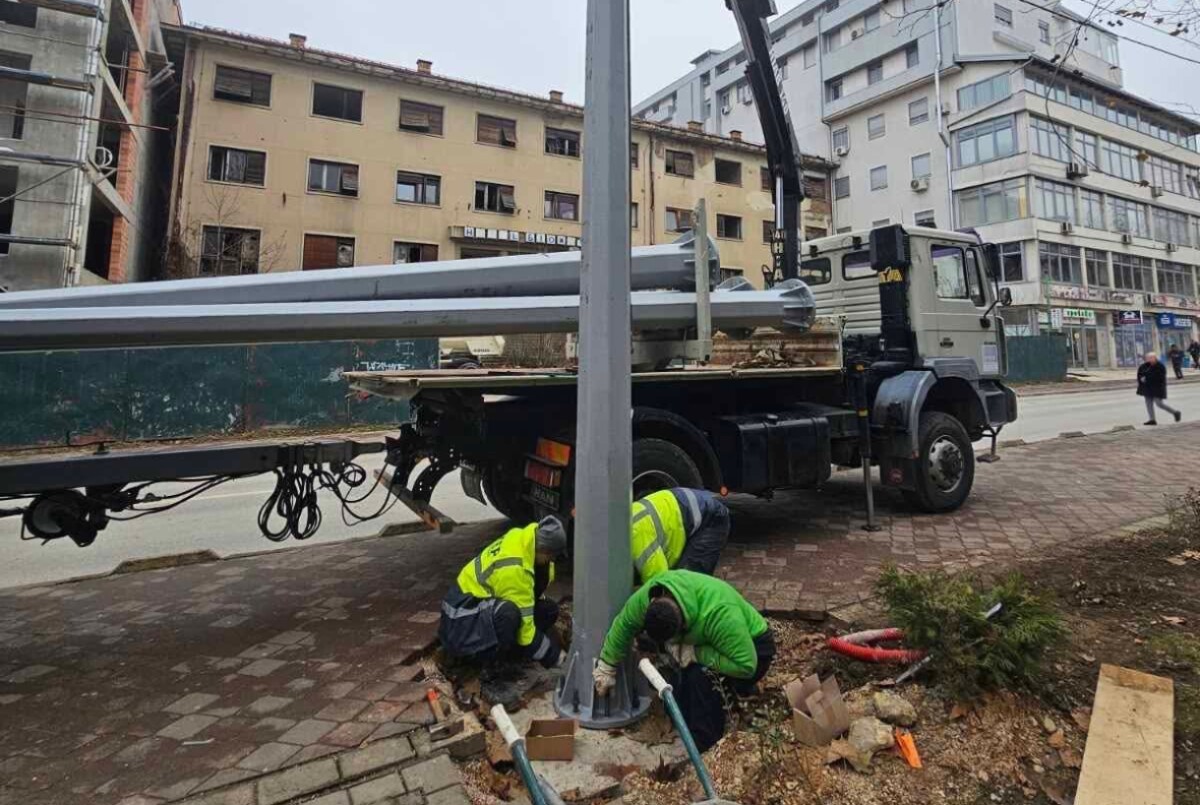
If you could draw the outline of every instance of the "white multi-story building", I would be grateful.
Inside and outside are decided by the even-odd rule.
[[[934,6],[933,0],[809,0],[775,19],[772,28],[777,70],[802,150],[835,160],[833,218],[836,232],[893,222],[977,229],[985,239],[1002,245],[1004,282],[1012,288],[1015,304],[1004,315],[1014,335],[1061,330],[1068,338],[1071,364],[1079,368],[1134,365],[1143,351],[1189,345],[1200,317],[1200,153],[1196,153],[1199,123],[1124,91],[1117,38],[1057,4],[1035,0],[971,1]],[[739,47],[701,54],[692,71],[634,108],[636,116],[663,122],[699,121],[714,134],[736,129],[752,140],[761,137]]]

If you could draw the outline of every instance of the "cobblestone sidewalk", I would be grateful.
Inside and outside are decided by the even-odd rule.
[[[261,775],[311,763],[409,734],[429,713],[411,662],[434,638],[441,594],[456,572],[502,525],[491,523],[464,527],[455,534],[381,538],[45,587],[0,592],[0,804],[82,803],[140,805],[213,795],[211,802],[240,802],[224,795],[234,790],[261,794]],[[883,531],[862,532],[861,486],[853,473],[839,473],[823,492],[779,494],[773,501],[733,498],[734,537],[720,571],[759,606],[775,612],[822,611],[868,595],[876,571],[885,560],[920,567],[961,567],[1025,557],[1064,542],[1086,539],[1162,512],[1164,494],[1181,491],[1200,477],[1200,423],[1135,432],[1045,442],[1004,451],[1002,463],[979,466],[974,496],[961,511],[945,516],[913,516],[890,492],[879,495]],[[373,801],[425,802],[419,788],[400,797],[397,780],[361,792],[353,805]],[[329,802],[342,805],[350,794],[339,790]]]

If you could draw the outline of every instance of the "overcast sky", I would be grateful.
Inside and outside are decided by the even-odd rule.
[[[186,20],[281,39],[291,32],[306,34],[311,46],[410,67],[420,58],[433,60],[436,73],[538,94],[560,88],[569,101],[582,102],[584,79],[585,0],[462,0],[444,3],[415,0],[182,0]],[[688,71],[690,60],[708,48],[724,49],[735,43],[739,34],[723,0],[632,0],[632,89],[635,102]],[[1200,65],[1158,54],[1122,41],[1121,57],[1129,90],[1159,102],[1186,103],[1200,111]],[[1129,23],[1120,32],[1200,59],[1200,47]],[[782,11],[799,3],[788,0],[776,0]],[[1088,9],[1088,0],[1070,0],[1081,11]]]

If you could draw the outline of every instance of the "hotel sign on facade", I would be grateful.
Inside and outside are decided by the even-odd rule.
[[[464,226],[450,226],[450,237],[455,240],[475,241],[490,244],[517,244],[536,247],[540,246],[551,247],[558,249],[580,249],[581,238],[573,236],[528,231]]]

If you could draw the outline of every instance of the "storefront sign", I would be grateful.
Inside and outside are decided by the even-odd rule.
[[[1194,310],[1200,310],[1200,301],[1195,300],[1185,297],[1162,294],[1148,294],[1147,296],[1151,305],[1165,307]]]
[[[1072,285],[1049,285],[1049,296],[1056,298],[1083,301],[1106,302],[1131,305],[1136,303],[1138,294],[1130,292]]]
[[[450,231],[451,239],[458,239],[520,243],[531,245],[539,245],[556,246],[566,248],[579,248],[582,240],[578,237],[535,232],[531,232],[502,229],[492,229],[480,227],[465,227],[451,226]]]
[[[1063,325],[1063,311],[1059,308],[1052,308],[1050,312],[1050,325],[1052,330],[1060,330]]]
[[[1134,326],[1143,324],[1143,316],[1141,311],[1133,310],[1127,310],[1123,311],[1116,311],[1114,314],[1114,323],[1118,326]]]
[[[1087,324],[1096,324],[1096,314],[1095,310],[1085,309],[1066,308],[1062,310],[1062,318],[1081,321]]]
[[[1167,312],[1154,313],[1156,322],[1160,329],[1185,329],[1190,330],[1192,327],[1192,318],[1187,316],[1182,316]]]

